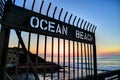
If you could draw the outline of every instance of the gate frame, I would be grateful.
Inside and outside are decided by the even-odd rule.
[[[5,80],[6,65],[7,58],[8,46],[9,42],[10,30],[7,26],[2,24],[1,26],[1,30],[0,35],[1,36],[0,43],[0,55],[1,59],[0,64],[0,79]],[[94,34],[93,41],[94,41],[92,45],[93,45],[93,59],[94,63],[93,61],[94,67],[94,79],[97,79],[97,61],[96,48],[96,44],[95,40],[96,42],[95,37],[95,33],[96,27],[93,27],[92,32],[93,30]],[[5,10],[4,13],[5,14],[6,11],[8,7],[12,5],[12,0],[7,0],[7,2],[5,4],[7,5],[4,10]],[[70,24],[70,20],[72,16],[70,16],[69,22]],[[3,16],[4,19],[4,15],[3,14]],[[74,22],[73,23],[74,25]]]
[[[7,56],[8,50],[9,39],[10,33],[10,29],[6,28],[6,26],[2,24],[1,24],[1,28],[0,37],[0,78],[1,80],[5,80],[6,70],[6,68]],[[13,1],[9,0],[4,4],[9,5],[4,8],[4,13],[3,14],[5,13],[7,8],[13,3],[11,2]],[[2,18],[4,18],[4,15],[3,16]],[[0,22],[2,23],[2,21]]]

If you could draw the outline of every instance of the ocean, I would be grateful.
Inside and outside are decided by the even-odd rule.
[[[120,69],[120,55],[111,55],[107,56],[98,56],[97,59],[97,67],[98,73],[104,72],[107,71],[117,70]],[[39,79],[42,80],[44,80],[44,76],[45,76],[45,80],[51,80],[51,73],[46,73],[45,75],[43,74],[37,74],[39,75]],[[69,72],[68,74],[68,57],[65,57],[65,67],[66,65],[65,69],[66,73],[65,71],[65,80],[68,80],[69,77],[68,76]],[[70,61],[71,59],[70,67],[70,77],[72,80],[73,76],[73,62],[72,58],[73,59],[71,56]],[[53,80],[58,80],[58,72],[54,72],[52,76],[53,76]],[[63,70],[61,69],[59,73],[59,79],[62,80],[63,80]],[[75,68],[74,66],[75,70],[75,78],[77,78],[77,63],[75,63]],[[34,80],[35,79],[31,73],[29,75],[29,80]],[[25,79],[25,74],[24,73],[19,75],[22,75],[18,77],[23,77],[23,79],[21,78],[18,79],[23,80]],[[60,65],[63,66],[63,57],[60,57]],[[54,56],[54,58],[53,62],[56,63],[57,63],[58,58]],[[48,60],[46,61],[50,61],[52,59],[49,57],[45,58]],[[82,75],[86,76],[85,73],[85,68],[83,71],[84,74]],[[78,68],[80,68],[79,71],[80,74],[81,70],[81,66]],[[79,61],[80,66],[81,65],[81,61]],[[78,58],[75,58],[75,62],[77,59]],[[86,64],[83,64],[84,67]],[[81,74],[78,75],[81,76]]]
[[[97,66],[98,70],[104,70],[109,71],[116,70],[120,69],[120,55],[111,55],[107,56],[101,56],[97,57]]]
[[[97,70],[98,73],[109,71],[116,70],[120,69],[120,55],[110,55],[108,56],[98,56],[97,59],[97,68],[98,72]],[[72,80],[73,76],[73,59],[72,61],[73,57],[71,57],[70,60],[71,60],[70,67],[70,75],[71,73],[70,77]],[[66,67],[65,70],[66,70],[65,75],[65,79],[67,80],[68,78],[68,67]],[[75,68],[74,66],[75,70],[75,78],[77,78],[77,63],[75,63]],[[83,62],[83,69],[84,67],[83,75],[86,76],[85,73],[86,75],[85,70],[85,64],[86,66],[84,59]],[[52,74],[46,74],[46,80],[51,80],[51,77],[50,79],[51,75]],[[68,57],[65,57],[65,66],[68,66]],[[56,80],[57,80],[57,76],[58,78],[57,73],[54,73],[53,75],[53,79]],[[60,65],[63,66],[63,57],[61,57],[60,60]],[[60,80],[63,80],[63,74],[64,73],[60,72]],[[39,76],[40,80],[44,79],[43,78],[42,76],[44,75],[39,74],[40,78]],[[57,60],[57,57],[54,57],[54,61],[58,61]],[[48,56],[47,60],[50,61],[51,60]],[[75,58],[75,62],[77,62],[77,58]],[[79,62],[80,66],[81,64],[81,59]],[[79,74],[81,71],[82,70],[79,70]],[[81,69],[81,66],[78,67]],[[81,74],[78,75],[81,76]],[[58,62],[54,62],[56,63]]]

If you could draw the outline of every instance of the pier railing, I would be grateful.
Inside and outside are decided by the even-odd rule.
[[[82,80],[120,80],[120,70],[116,70],[112,71],[109,71],[102,73],[97,74],[96,79],[95,78],[95,76],[87,77],[83,78]]]

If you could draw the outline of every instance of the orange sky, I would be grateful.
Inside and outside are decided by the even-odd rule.
[[[104,42],[99,42],[101,41],[97,39],[96,41],[97,55],[106,55],[117,54],[115,55],[120,54],[120,45],[116,43],[112,43],[108,45],[104,45],[106,44],[108,44],[103,41]],[[17,37],[14,31],[12,29],[11,33],[9,45],[10,47],[14,47],[17,46],[18,42]],[[31,52],[36,53],[37,40],[37,36],[36,34],[32,34],[31,38],[31,42],[30,45],[31,43],[30,50]],[[40,53],[44,53],[44,46],[45,40],[44,42],[45,37],[42,35],[40,35],[39,50],[38,52]],[[51,39],[52,41],[51,37],[46,37],[48,38],[47,43],[47,48],[46,52],[47,54],[51,54]],[[54,53],[58,53],[58,39],[56,38],[54,38]],[[22,33],[22,36],[24,41],[26,45],[27,48],[28,42],[28,33]],[[64,40],[60,39],[60,53],[63,54],[63,41]],[[66,51],[65,49],[66,55],[69,55],[67,54],[68,52],[68,42],[66,39],[65,46]],[[70,42],[71,46],[70,50],[72,51],[70,51],[72,56],[73,52],[73,42]],[[77,45],[76,41],[75,44],[75,53],[77,53],[76,47],[77,49],[76,45],[77,47]]]

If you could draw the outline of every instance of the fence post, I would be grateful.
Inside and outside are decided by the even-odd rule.
[[[93,56],[94,68],[94,79],[96,80],[97,78],[97,61],[96,48],[96,44],[95,39],[95,35],[94,33],[94,38],[93,51]]]
[[[0,78],[1,80],[5,80],[6,64],[7,62],[7,57],[8,49],[9,39],[10,29],[5,28],[5,26],[2,26],[1,33],[1,40],[0,44],[1,42],[0,49],[1,60],[0,63],[1,61],[0,68]]]
[[[2,24],[3,20],[2,20],[1,25],[1,29],[0,36],[1,36],[0,40],[1,38],[0,43],[0,59],[1,57],[0,62],[0,78],[1,80],[5,80],[6,68],[7,59],[8,47],[9,41],[10,29],[6,28],[7,27]],[[7,10],[11,5],[12,4],[12,0],[8,0],[5,4],[4,12],[3,15],[2,19],[5,19],[4,18],[5,16],[4,15]]]

